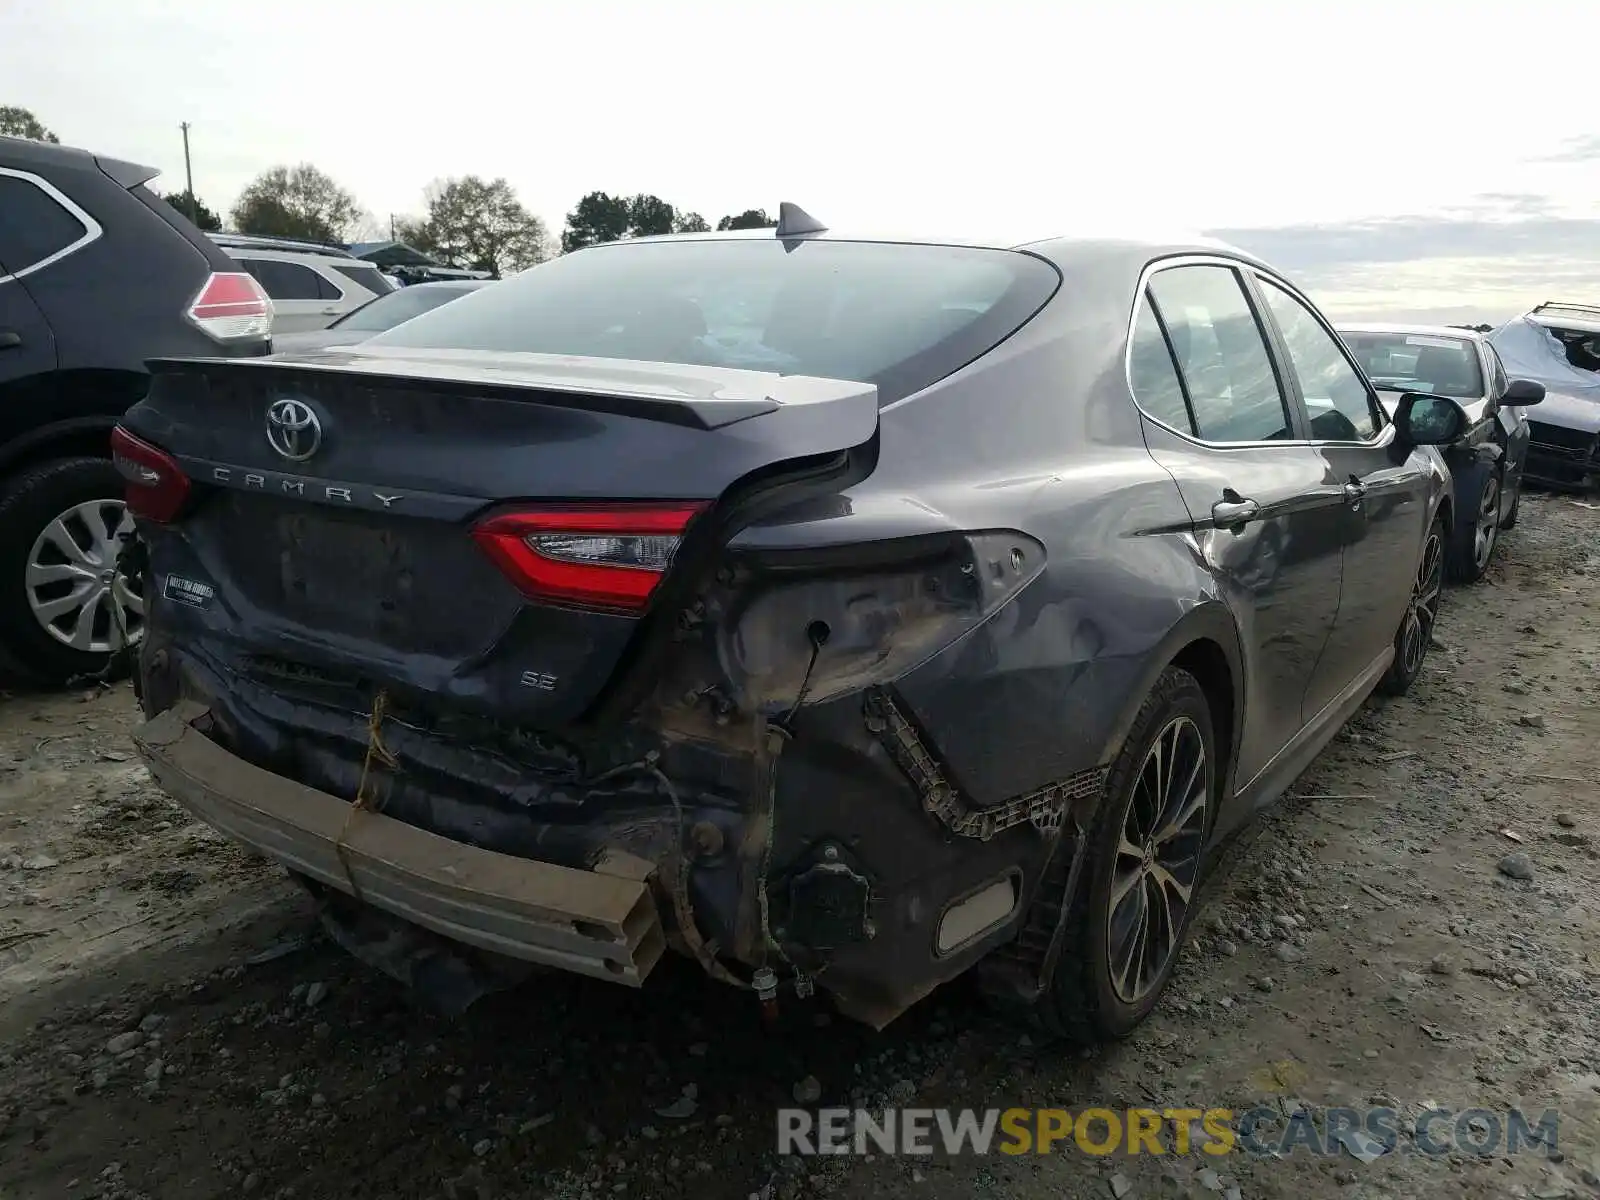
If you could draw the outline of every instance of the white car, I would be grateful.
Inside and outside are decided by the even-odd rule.
[[[378,267],[336,248],[289,240],[214,233],[213,240],[260,283],[274,303],[273,335],[320,330],[375,298],[396,290]]]

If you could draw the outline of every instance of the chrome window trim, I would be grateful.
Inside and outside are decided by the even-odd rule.
[[[1213,253],[1202,254],[1184,253],[1152,259],[1141,269],[1126,327],[1124,343],[1124,379],[1135,406],[1142,418],[1190,444],[1217,451],[1334,446],[1341,447],[1384,448],[1392,443],[1394,426],[1385,413],[1383,428],[1372,438],[1363,440],[1286,439],[1239,442],[1221,442],[1205,439],[1192,432],[1177,429],[1149,413],[1140,403],[1131,380],[1131,352],[1140,306],[1145,304],[1150,281],[1160,271],[1190,266],[1220,266],[1236,272],[1248,270],[1277,285],[1306,304],[1313,314],[1318,313],[1313,304],[1298,290],[1270,270],[1251,260]],[[1277,363],[1273,347],[1263,331],[1264,348],[1275,368],[1285,365]],[[1342,342],[1324,319],[1318,321],[1342,346]],[[1241,293],[1248,302],[1249,295],[1240,279]],[[1365,378],[1352,362],[1352,369]],[[1348,352],[1340,349],[1349,363]]]
[[[0,167],[0,176],[19,179],[41,191],[81,224],[84,234],[65,247],[31,264],[6,274],[0,274],[0,285],[13,281],[18,281],[59,261],[92,243],[102,236],[103,228],[94,218],[52,184],[36,175],[10,168]]]

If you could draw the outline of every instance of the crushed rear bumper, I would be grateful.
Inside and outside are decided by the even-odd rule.
[[[158,783],[196,818],[300,874],[444,937],[494,954],[639,987],[666,949],[665,935],[648,881],[653,865],[621,852],[606,855],[589,871],[505,855],[441,837],[377,812],[353,809],[348,802],[254,766],[224,749],[205,735],[211,712],[202,703],[182,701],[134,730],[133,740]]]

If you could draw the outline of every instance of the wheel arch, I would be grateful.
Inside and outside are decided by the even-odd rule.
[[[124,412],[143,397],[150,377],[142,372],[97,369],[57,371],[50,378],[52,400],[46,401],[61,416],[26,429],[0,444],[0,473],[8,474],[50,459],[85,456],[110,458],[109,435]],[[0,400],[10,400],[0,388]]]
[[[1232,615],[1221,601],[1212,601],[1191,609],[1147,655],[1145,668],[1120,710],[1100,759],[1109,764],[1121,750],[1142,705],[1164,671],[1176,665],[1193,675],[1207,696],[1217,743],[1224,757],[1218,779],[1231,781],[1245,716],[1244,662],[1237,630]]]

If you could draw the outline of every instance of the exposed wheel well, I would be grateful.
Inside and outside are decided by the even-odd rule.
[[[16,381],[0,390],[0,400],[23,411],[51,417],[37,427],[19,432],[10,443],[0,444],[0,476],[7,476],[52,459],[80,457],[110,458],[109,435],[122,413],[142,398],[150,380],[144,372],[103,369],[55,371]]]
[[[7,453],[0,461],[0,474],[10,475],[47,460],[81,457],[111,458],[108,440],[114,423],[108,421],[103,427],[70,428],[28,443],[14,453]]]
[[[1206,695],[1211,715],[1220,760],[1218,780],[1226,780],[1231,766],[1234,743],[1234,682],[1226,654],[1217,643],[1208,639],[1200,639],[1185,646],[1173,660],[1172,665],[1184,669],[1194,676]]]

